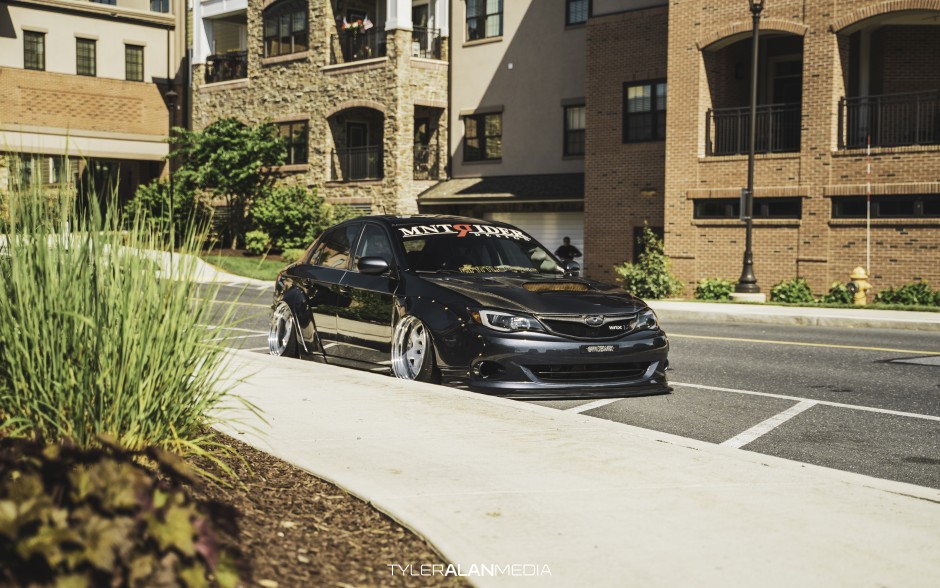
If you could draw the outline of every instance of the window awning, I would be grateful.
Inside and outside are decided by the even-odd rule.
[[[584,174],[550,174],[457,178],[441,182],[419,195],[418,202],[420,206],[440,206],[458,204],[518,203],[531,202],[582,202],[584,198]]]

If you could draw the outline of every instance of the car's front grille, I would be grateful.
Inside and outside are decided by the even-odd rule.
[[[541,323],[551,332],[558,335],[580,339],[603,340],[618,338],[632,331],[636,324],[636,314],[630,314],[604,317],[604,325],[592,326],[585,323],[585,317],[577,315],[543,315],[539,317]]]
[[[650,366],[650,362],[635,362],[633,363],[575,364],[529,365],[524,367],[542,381],[551,382],[611,382],[635,380],[643,376]]]

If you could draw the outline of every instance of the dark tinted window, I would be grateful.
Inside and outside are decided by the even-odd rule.
[[[664,140],[666,127],[666,113],[667,85],[665,81],[634,84],[624,84],[623,129],[623,143]]]
[[[432,235],[418,233],[414,236],[403,235],[403,243],[406,253],[406,263],[410,269],[427,272],[492,273],[501,272],[548,273],[554,274],[564,272],[553,256],[533,239],[517,230],[509,236],[486,232],[498,230],[488,226],[473,225],[474,230],[469,233],[442,232]],[[454,228],[467,227],[472,225],[455,225]]]
[[[802,198],[755,198],[753,207],[754,219],[801,219],[801,212]],[[707,199],[695,201],[694,218],[699,219],[736,219],[740,217],[740,199]]]
[[[381,227],[371,224],[367,224],[364,229],[358,244],[354,260],[353,268],[355,269],[360,258],[365,257],[381,257],[391,264],[393,260],[392,246],[386,233]]]
[[[351,247],[361,227],[358,223],[334,229],[325,234],[311,258],[311,264],[334,268],[343,269],[347,267]]]
[[[907,195],[873,196],[871,200],[871,218],[918,218],[922,217],[933,218],[940,217],[940,195]],[[832,218],[866,218],[866,196],[833,197],[832,206]]]

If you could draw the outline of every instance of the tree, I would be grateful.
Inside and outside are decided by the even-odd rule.
[[[202,131],[189,131],[177,128],[171,142],[173,149],[171,156],[181,163],[174,177],[182,192],[205,191],[218,198],[223,198],[231,213],[222,229],[222,238],[230,242],[234,250],[247,229],[248,210],[253,200],[270,190],[277,175],[272,168],[283,163],[287,151],[275,125],[271,123],[249,126],[234,118],[218,119]]]

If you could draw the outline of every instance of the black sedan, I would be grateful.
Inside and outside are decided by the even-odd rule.
[[[330,228],[306,252],[302,258],[281,273],[276,281],[269,345],[271,355],[311,358],[322,362],[391,373],[400,378],[430,382],[458,382],[478,391],[524,398],[658,393],[670,391],[666,381],[668,340],[647,304],[615,287],[577,277],[578,265],[569,261],[565,266],[525,232],[506,224],[459,217],[418,215],[361,217]]]

